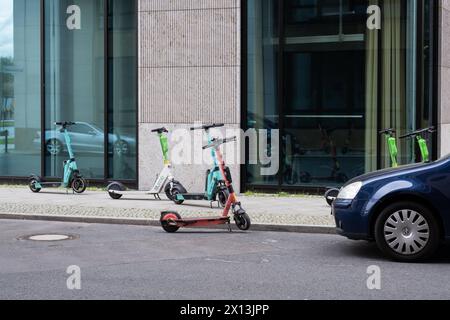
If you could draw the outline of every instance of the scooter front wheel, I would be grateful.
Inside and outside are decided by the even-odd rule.
[[[173,221],[180,220],[181,216],[176,212],[162,212],[160,222],[163,229],[168,233],[174,233],[178,231],[180,227],[176,226],[178,225],[173,225]]]
[[[85,179],[81,177],[76,177],[72,182],[72,188],[75,193],[80,194],[84,193],[86,191],[87,187],[87,183]]]
[[[251,226],[251,220],[248,214],[246,213],[242,213],[244,214],[239,214],[235,216],[235,222],[237,226],[240,230],[245,231],[249,230]]]

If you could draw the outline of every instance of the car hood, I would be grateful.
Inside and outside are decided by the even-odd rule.
[[[416,171],[421,168],[426,169],[429,167],[433,166],[437,163],[422,163],[418,164],[413,164],[409,165],[401,166],[397,168],[390,168],[372,172],[363,175],[352,179],[346,185],[359,181],[364,183],[364,182],[381,179],[389,177],[398,176],[407,173],[411,171]]]

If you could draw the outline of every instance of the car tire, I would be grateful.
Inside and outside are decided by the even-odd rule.
[[[397,202],[384,209],[378,217],[375,224],[375,238],[377,245],[382,252],[395,261],[404,262],[419,262],[430,258],[438,249],[440,242],[440,230],[438,222],[436,218],[428,208],[420,204],[411,202]]]
[[[114,154],[120,157],[121,156],[125,156],[129,154],[130,152],[129,144],[125,141],[123,140],[119,140],[115,142],[114,147]]]

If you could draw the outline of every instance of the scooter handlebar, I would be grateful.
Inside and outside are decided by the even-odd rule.
[[[233,142],[237,141],[237,136],[223,139],[213,139],[210,145],[203,146],[203,150],[216,147],[226,143]]]
[[[70,126],[78,124],[75,122],[55,122],[56,127],[57,126],[60,126],[65,127],[63,128]]]
[[[211,124],[213,125],[208,125],[196,127],[191,127],[190,129],[191,131],[200,130],[208,130],[212,128],[217,128],[226,126],[223,124]]]
[[[410,138],[411,137],[415,137],[423,133],[434,133],[436,132],[436,128],[433,126],[428,128],[417,130],[413,132],[406,134],[400,137],[400,139]]]

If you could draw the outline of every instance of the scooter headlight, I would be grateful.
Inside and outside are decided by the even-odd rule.
[[[343,188],[340,192],[337,198],[337,199],[344,200],[354,200],[358,194],[361,189],[363,185],[363,183],[361,182],[355,182]]]

